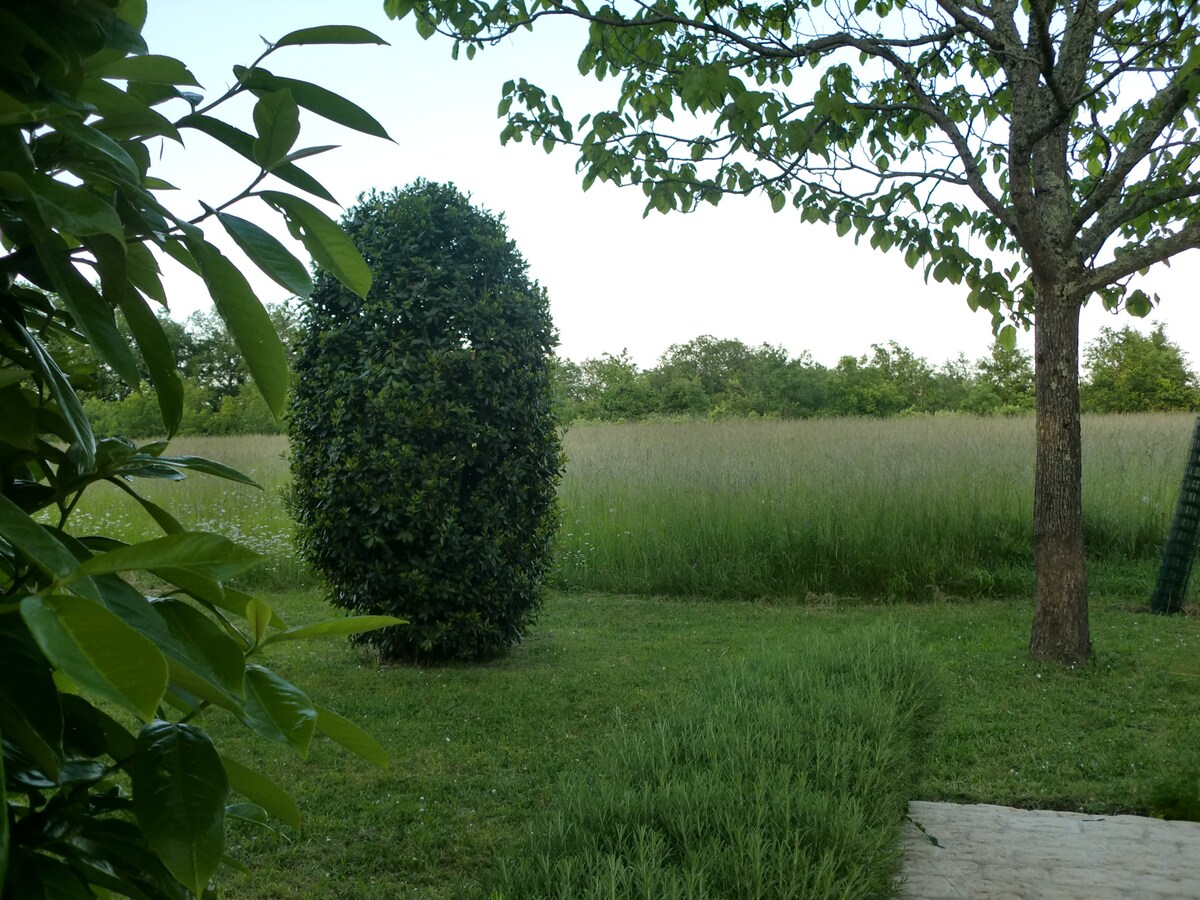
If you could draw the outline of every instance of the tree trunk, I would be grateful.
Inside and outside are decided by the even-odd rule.
[[[1072,285],[1062,279],[1038,282],[1035,329],[1036,417],[1036,462],[1034,516],[1034,553],[1036,577],[1036,610],[1031,633],[1030,652],[1032,659],[1072,664],[1086,660],[1090,650],[1082,507],[1079,371],[1079,317],[1081,305]]]

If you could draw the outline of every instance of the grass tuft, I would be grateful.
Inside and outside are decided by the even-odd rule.
[[[812,634],[721,671],[650,727],[624,728],[584,776],[563,783],[557,808],[532,833],[528,844],[505,861],[493,897],[526,898],[652,897],[657,898],[874,898],[892,895],[899,862],[898,836],[909,798],[915,790],[936,701],[935,681],[924,654],[894,629],[876,628],[836,639]]]

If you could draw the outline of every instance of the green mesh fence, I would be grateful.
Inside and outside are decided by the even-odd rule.
[[[1170,527],[1152,599],[1152,612],[1164,614],[1180,613],[1182,609],[1200,534],[1200,418],[1198,418],[1194,431],[1186,470]]]

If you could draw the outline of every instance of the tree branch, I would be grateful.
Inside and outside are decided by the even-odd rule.
[[[1140,271],[1170,258],[1185,250],[1200,248],[1200,220],[1194,220],[1172,235],[1135,243],[1131,246],[1119,249],[1117,258],[1105,265],[1091,270],[1089,277],[1084,280],[1083,286],[1088,293],[1093,293]]]

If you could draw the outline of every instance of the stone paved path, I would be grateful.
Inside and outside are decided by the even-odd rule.
[[[1200,900],[1200,823],[1164,821],[1128,815],[1104,816],[1046,811],[1028,811],[990,805],[963,805],[914,801],[910,805],[911,818],[939,843],[935,847],[913,824],[906,824],[904,874],[907,880],[901,896],[911,900]]]

